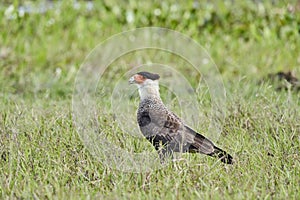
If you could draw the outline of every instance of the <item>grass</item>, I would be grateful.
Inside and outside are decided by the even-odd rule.
[[[33,13],[20,16],[15,8],[10,14],[6,12],[11,2],[4,3],[0,12],[0,97],[0,195],[1,199],[39,198],[44,199],[82,198],[119,199],[293,199],[299,198],[300,169],[300,136],[299,91],[275,91],[276,85],[270,82],[260,83],[261,79],[272,73],[291,70],[299,77],[300,73],[299,40],[299,16],[294,2],[256,3],[244,3],[232,4],[228,1],[216,1],[216,3],[201,3],[193,8],[193,1],[181,6],[171,1],[161,4],[157,1],[146,6],[133,0],[124,5],[111,1],[104,3],[96,3],[93,10],[87,11],[84,6],[76,10],[66,1],[61,4],[61,9],[50,10],[45,13]],[[171,163],[162,169],[145,173],[133,173],[114,170],[95,158],[80,139],[72,120],[72,97],[76,73],[84,59],[96,45],[112,35],[123,31],[146,26],[161,26],[179,31],[197,41],[205,47],[220,70],[227,93],[226,109],[227,113],[222,132],[217,144],[232,154],[236,161],[233,166],[224,165],[211,158],[199,155],[183,155],[183,159]],[[118,128],[113,116],[109,109],[110,103],[108,98],[98,98],[100,130],[105,130],[113,141],[125,140],[122,145],[137,152],[140,148],[154,150],[144,141],[129,137]],[[144,63],[152,59],[151,53],[141,54],[137,52],[114,62],[104,77],[109,93],[114,86],[114,78],[119,77],[129,69],[125,67],[131,63]],[[198,95],[204,122],[210,118],[209,96],[204,88]],[[190,77],[190,84],[195,87],[196,74],[183,62],[171,57],[169,62],[179,63],[179,68],[183,74]],[[172,96],[167,96],[167,90],[163,90],[163,98],[174,100]],[[134,14],[134,22],[129,21],[126,16]],[[204,127],[199,127],[203,134],[209,136]],[[14,8],[18,7],[18,2],[14,1]],[[164,58],[154,57],[158,61]]]

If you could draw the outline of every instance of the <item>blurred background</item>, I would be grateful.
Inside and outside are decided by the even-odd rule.
[[[300,57],[299,50],[300,14],[300,1],[236,1],[232,0],[220,1],[199,1],[195,0],[182,2],[178,1],[157,1],[145,2],[128,0],[119,2],[120,1],[100,1],[2,1],[0,5],[0,27],[1,31],[0,44],[0,84],[2,96],[7,96],[7,93],[25,96],[60,97],[70,96],[76,72],[82,62],[89,52],[98,44],[114,34],[135,28],[153,26],[169,28],[180,32],[189,36],[201,44],[208,52],[219,68],[225,80],[237,79],[244,77],[259,79],[270,73],[284,72],[291,71],[295,74],[299,73]]]

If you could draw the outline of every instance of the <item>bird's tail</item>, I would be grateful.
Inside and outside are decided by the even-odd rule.
[[[210,154],[207,155],[211,156],[216,157],[220,159],[223,163],[229,164],[233,164],[233,157],[229,154],[223,150],[215,146],[214,147],[214,151]]]
[[[229,164],[233,164],[233,157],[229,154],[223,150],[215,146],[210,140],[206,138],[202,135],[196,132],[190,128],[186,126],[187,134],[188,136],[192,136],[193,137],[193,141],[188,148],[188,151],[191,152],[198,152],[211,156],[219,158],[223,163]]]

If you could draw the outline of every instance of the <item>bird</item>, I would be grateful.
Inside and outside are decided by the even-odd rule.
[[[140,130],[144,136],[154,147],[159,153],[162,159],[168,156],[172,156],[174,152],[191,153],[201,153],[209,156],[218,158],[222,162],[228,164],[233,164],[233,157],[223,150],[214,145],[212,141],[194,130],[184,123],[184,121],[166,107],[161,99],[159,89],[159,83],[160,75],[158,74],[145,71],[141,71],[130,77],[129,84],[135,84],[138,88],[140,100],[137,112],[137,120]]]

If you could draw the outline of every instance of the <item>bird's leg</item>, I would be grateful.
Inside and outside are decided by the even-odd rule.
[[[174,154],[173,150],[169,147],[169,145],[163,145],[157,150],[158,152],[161,163],[162,164],[168,163],[167,162],[168,160],[172,160],[174,158]]]

